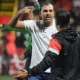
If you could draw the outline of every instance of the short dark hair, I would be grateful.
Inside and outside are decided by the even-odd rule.
[[[57,26],[58,24],[61,28],[68,27],[70,20],[70,12],[63,9],[61,9],[57,11],[55,15],[56,22]]]
[[[50,3],[50,1],[47,1],[41,5],[41,10],[43,6],[51,4],[53,7],[53,5],[54,4]]]

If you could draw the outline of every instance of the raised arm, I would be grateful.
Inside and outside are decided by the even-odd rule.
[[[29,15],[31,11],[28,7],[25,7],[21,9],[17,12],[18,13],[13,16],[8,24],[8,25],[13,27],[16,26],[14,27],[24,28],[25,27],[24,23],[25,22],[18,19],[22,13],[23,14]]]

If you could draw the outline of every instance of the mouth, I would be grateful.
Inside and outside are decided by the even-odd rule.
[[[48,20],[51,20],[51,17],[47,17],[44,19]]]

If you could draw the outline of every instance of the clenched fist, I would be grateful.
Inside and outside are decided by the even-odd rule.
[[[23,8],[18,11],[19,13],[20,14],[24,14],[22,13],[27,14],[31,12],[30,8],[26,7]]]

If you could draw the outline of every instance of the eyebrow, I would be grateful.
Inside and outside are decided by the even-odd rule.
[[[43,12],[47,12],[48,11],[52,12],[53,10],[52,9],[48,10],[44,9],[46,10],[43,10]]]

